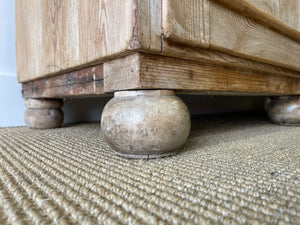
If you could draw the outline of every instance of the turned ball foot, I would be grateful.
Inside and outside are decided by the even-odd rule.
[[[107,143],[120,155],[129,158],[150,158],[161,157],[176,154],[177,150],[185,143],[189,135],[191,124],[189,111],[184,102],[175,95],[174,91],[166,90],[148,90],[146,91],[126,91],[116,92],[114,98],[108,102],[103,111],[101,121],[101,131]]]
[[[24,119],[26,124],[29,128],[40,129],[56,128],[61,126],[63,123],[63,113],[61,109],[59,109],[63,106],[63,102],[61,100],[47,99],[26,99],[25,102],[26,109]]]
[[[275,97],[271,98],[267,104],[267,112],[269,116],[272,121],[281,125],[300,125],[300,97],[296,96],[286,96],[284,97]]]

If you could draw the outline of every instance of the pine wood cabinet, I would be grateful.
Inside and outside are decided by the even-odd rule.
[[[46,0],[42,1],[30,0],[16,0],[17,73],[19,82],[23,83],[23,94],[26,99],[65,98],[75,96],[84,96],[101,95],[120,91],[168,89],[180,93],[256,95],[275,96],[300,95],[300,0],[122,0]]]
[[[158,88],[164,88],[163,77],[170,80],[165,88],[171,88],[177,90],[206,91],[226,91],[235,92],[246,91],[242,85],[256,85],[258,90],[249,91],[268,94],[298,93],[298,78],[300,74],[300,0],[266,0],[262,1],[250,0],[137,0],[49,0],[43,1],[27,0],[16,0],[17,66],[18,80],[25,84],[24,90],[31,81],[52,77],[73,77],[73,82],[66,81],[65,85],[79,81],[83,83],[92,82],[91,78],[79,78],[89,70],[98,71],[94,77],[104,79],[104,91],[112,91],[117,89]],[[156,79],[155,74],[146,74],[142,67],[148,63],[159,73],[160,81]],[[226,80],[227,87],[221,89],[210,79],[219,78]],[[164,74],[163,69],[167,71],[173,61],[178,68],[174,68],[171,74],[168,72]],[[286,87],[275,87],[278,82],[282,84],[288,82],[293,84]],[[271,83],[262,88],[260,83],[266,78]],[[207,83],[196,88],[194,83],[203,80]],[[129,66],[135,67],[136,73],[130,72]],[[185,66],[194,65],[193,70],[188,70]],[[247,84],[249,75],[254,79]],[[130,73],[126,75],[117,75],[117,73]],[[25,96],[30,97],[28,92],[24,91]]]

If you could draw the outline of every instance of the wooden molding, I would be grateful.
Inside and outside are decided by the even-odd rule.
[[[109,63],[104,63],[104,84],[105,92],[112,92],[122,90],[149,89],[168,89],[196,93],[210,93],[217,92],[254,95],[260,94],[265,95],[295,95],[300,94],[300,79],[277,75],[246,69],[240,69],[218,65],[211,64],[206,62],[200,62],[157,55],[138,53],[118,59],[113,60]]]
[[[24,98],[60,98],[80,96],[104,95],[104,94],[122,90],[157,89],[171,89],[186,93],[216,94],[257,95],[300,95],[300,79],[261,71],[213,64],[208,62],[190,60],[165,56],[142,53],[135,53],[130,55],[109,61],[99,65],[56,76],[23,83],[23,94]]]
[[[195,61],[204,62],[226,66],[234,68],[248,69],[256,71],[260,71],[272,74],[287,76],[293,77],[300,78],[300,72],[282,67],[270,64],[233,55],[225,53],[221,51],[210,49],[205,49],[198,47],[185,45],[163,39],[163,51],[160,53],[163,55],[172,57],[186,59]]]
[[[80,96],[84,96],[106,94],[104,93],[103,76],[103,64],[87,68],[64,74],[47,78],[40,79],[35,81],[27,82],[22,84],[22,92],[24,98],[59,98]]]
[[[298,71],[300,71],[300,66],[299,62],[300,58],[300,43],[289,38],[271,29],[260,24],[248,17],[244,16],[237,12],[225,7],[216,1],[210,1],[210,48],[234,55],[287,68]]]
[[[299,1],[291,0],[282,0],[284,1],[276,0],[216,0],[233,9],[250,17],[263,24],[267,27],[269,27],[290,38],[296,41],[300,42],[300,18]]]

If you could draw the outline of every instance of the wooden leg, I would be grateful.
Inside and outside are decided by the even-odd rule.
[[[62,100],[52,99],[25,99],[25,105],[27,109],[25,113],[24,119],[26,124],[29,128],[40,129],[56,128],[61,126],[63,123],[63,113],[61,109],[63,105],[63,101]]]
[[[103,111],[101,121],[101,131],[108,144],[120,155],[129,158],[155,158],[167,156],[175,154],[178,150],[186,141],[189,135],[191,124],[189,111],[184,102],[176,96],[174,91],[168,90],[145,90],[143,91],[125,91],[115,92],[114,98],[108,102]]]
[[[267,104],[267,110],[268,114],[272,121],[281,125],[300,125],[300,97],[298,96],[286,96],[282,97],[276,97],[270,98],[269,102]]]

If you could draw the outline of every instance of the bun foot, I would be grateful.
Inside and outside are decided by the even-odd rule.
[[[146,91],[126,91],[116,92],[114,98],[108,102],[103,111],[101,121],[101,131],[107,143],[121,156],[129,158],[154,158],[163,157],[176,154],[178,150],[186,141],[189,135],[191,126],[190,114],[184,102],[176,96],[174,91],[168,90],[148,90]]]
[[[62,126],[63,122],[63,113],[61,109],[60,109],[63,105],[63,101],[59,100],[49,99],[26,99],[25,102],[26,109],[24,119],[27,126],[27,127],[35,129],[40,129],[57,128]]]
[[[300,97],[296,96],[288,96],[284,97],[275,97],[271,98],[269,102],[267,104],[267,112],[271,120],[275,123],[282,125],[300,125]]]

